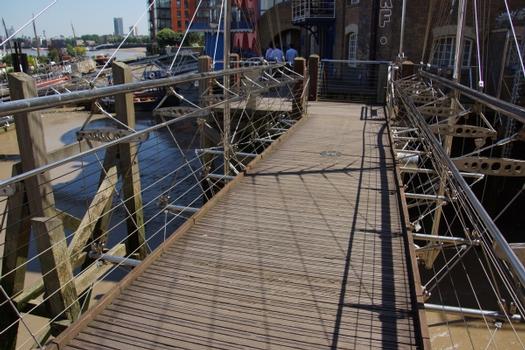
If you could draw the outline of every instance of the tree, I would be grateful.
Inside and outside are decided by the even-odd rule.
[[[182,34],[174,32],[172,29],[168,28],[164,28],[157,33],[157,38],[158,44],[162,47],[169,45],[172,46],[179,44],[182,38]]]
[[[74,52],[75,56],[80,57],[86,56],[85,55],[87,51],[88,50],[84,47],[80,46],[76,46],[75,48],[74,46]]]
[[[6,64],[8,66],[12,66],[12,57],[9,53],[8,55],[4,56],[2,60],[2,62]]]
[[[97,43],[97,44],[102,43],[101,40],[100,36],[96,34],[86,34],[81,36],[81,39],[85,41],[93,41]]]
[[[48,53],[48,57],[50,61],[58,62],[60,58],[60,55],[58,49],[54,48],[51,48]]]
[[[71,56],[75,56],[75,49],[73,45],[69,44],[67,44],[66,49],[68,55]]]
[[[189,32],[186,39],[188,41],[183,44],[190,46],[204,46],[204,37],[203,33]]]

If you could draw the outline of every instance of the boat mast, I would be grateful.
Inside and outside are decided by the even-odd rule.
[[[6,37],[7,38],[9,38],[9,35],[8,30],[4,19],[2,16],[2,21]],[[9,50],[12,50],[11,43],[10,39],[9,41],[8,41],[6,46],[7,46]]]
[[[39,60],[40,56],[40,44],[39,39],[37,33],[35,21],[35,17],[33,12],[33,20],[32,22],[34,34],[36,46],[37,52],[37,57]]]

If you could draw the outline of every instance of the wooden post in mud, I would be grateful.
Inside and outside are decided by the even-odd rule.
[[[31,218],[49,218],[55,215],[53,190],[49,173],[45,172],[24,180],[23,186],[19,186],[8,200],[8,227],[6,231],[1,286],[10,298],[23,290],[30,236]],[[75,286],[70,281],[72,272],[66,252],[59,252],[63,247],[56,243],[60,241],[65,242],[64,230],[61,221],[50,222],[40,219],[40,223],[34,222],[35,237],[46,295],[50,297],[46,303],[52,317],[63,314],[73,322],[78,316],[79,310]],[[41,115],[39,112],[23,112],[15,115],[15,124],[21,159],[20,172],[26,172],[42,166],[48,163],[48,155],[46,148]],[[11,349],[15,347],[18,328],[18,318],[10,303],[2,301],[0,309],[2,315],[0,325],[3,329],[11,326],[0,338],[0,349]],[[32,77],[24,73],[14,73],[9,75],[9,84],[11,101],[36,97],[37,93],[36,83]],[[3,292],[0,299],[4,299]]]
[[[126,209],[128,236],[126,240],[127,255],[132,254],[137,254],[139,259],[144,259],[148,253],[148,248],[146,242],[143,211],[139,164],[136,142],[119,143],[119,163],[120,177],[122,181],[123,198]],[[115,98],[115,106],[116,118],[131,129],[135,129],[135,111],[133,101],[133,93],[116,95]],[[113,81],[115,85],[129,83],[133,81],[131,68],[125,64],[120,62],[114,62],[112,66]]]

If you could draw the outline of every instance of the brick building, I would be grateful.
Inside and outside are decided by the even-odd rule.
[[[323,59],[354,60],[395,60],[399,53],[402,10],[403,0],[290,0],[266,9],[259,21],[259,39],[263,48],[271,44],[286,46],[291,42],[299,48],[301,55],[319,54]],[[405,38],[403,50],[404,56],[415,63],[431,64],[443,68],[453,67],[457,16],[457,0],[407,0]],[[513,86],[510,82],[518,66],[516,48],[504,2],[500,1],[477,0],[479,44],[479,53],[482,69],[482,80],[490,85],[486,88],[496,95],[505,96],[505,85]],[[477,40],[473,1],[468,1],[463,64],[471,85],[476,85],[479,80]],[[525,35],[525,4],[523,0],[508,0],[514,26],[521,46]]]
[[[160,29],[170,28],[176,32],[185,32],[188,26],[196,7],[196,0],[157,0],[155,4],[154,17],[153,22],[157,33]],[[150,12],[150,22],[152,15]]]

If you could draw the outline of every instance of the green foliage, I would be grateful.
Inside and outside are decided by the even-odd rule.
[[[85,55],[87,51],[88,50],[84,47],[80,46],[76,46],[70,45],[68,44],[66,48],[68,55],[75,57],[80,57]]]
[[[69,44],[67,44],[66,49],[67,52],[69,56],[75,56],[75,50],[73,45]]]
[[[2,62],[6,64],[8,66],[12,66],[12,56],[9,54],[7,55],[2,58]]]
[[[182,39],[182,35],[183,34],[174,32],[172,29],[168,28],[164,28],[157,33],[157,39],[159,46],[164,47],[168,45],[173,46],[179,44]]]
[[[191,32],[187,34],[186,41],[184,44],[190,46],[204,46],[204,33]]]
[[[102,43],[101,38],[99,35],[95,34],[85,34],[87,35],[82,35],[80,38],[85,41],[94,41],[98,44],[100,44]]]
[[[82,57],[86,55],[87,49],[85,47],[79,46],[75,46],[74,49],[75,56],[80,57]]]
[[[53,48],[49,50],[48,54],[48,58],[50,61],[59,62],[60,58],[60,54],[58,50],[59,49]]]
[[[36,68],[37,66],[37,61],[35,56],[28,56],[28,65],[33,67]]]

